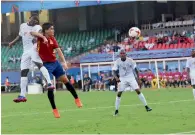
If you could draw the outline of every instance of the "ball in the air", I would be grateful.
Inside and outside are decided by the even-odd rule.
[[[129,29],[129,36],[132,37],[139,37],[141,34],[141,30],[140,29],[136,27],[133,27]]]

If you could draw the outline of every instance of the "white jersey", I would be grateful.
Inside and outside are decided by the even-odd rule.
[[[192,58],[192,57],[188,59],[186,65],[186,67],[190,69],[190,77],[193,78],[191,77],[195,78],[195,58]]]
[[[129,77],[134,77],[134,69],[136,68],[136,64],[134,60],[130,58],[127,57],[125,61],[122,61],[121,58],[117,59],[114,64],[113,70],[119,70],[120,79],[126,78]]]
[[[20,29],[19,34],[22,38],[23,46],[23,51],[26,52],[30,50],[33,46],[34,45],[34,47],[37,47],[37,45],[38,44],[33,44],[33,40],[36,40],[36,38],[29,33],[32,32],[38,32],[42,29],[40,25],[30,26],[26,23],[24,23],[20,25]]]

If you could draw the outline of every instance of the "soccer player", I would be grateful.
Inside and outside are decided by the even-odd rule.
[[[58,44],[54,36],[54,28],[53,24],[49,23],[44,23],[42,26],[42,31],[44,36],[47,38],[48,42],[46,44],[42,38],[38,38],[37,50],[43,62],[44,67],[45,66],[49,73],[51,80],[53,79],[53,75],[55,76],[57,80],[59,80],[65,84],[66,88],[70,91],[73,96],[75,100],[75,102],[78,107],[82,107],[82,104],[74,88],[70,83],[66,75],[65,76],[65,72],[63,69],[68,69],[66,62],[66,61],[62,52],[58,45]],[[52,107],[53,111],[54,117],[59,118],[60,116],[60,115],[57,108],[56,107],[54,98],[54,94],[53,90],[48,90],[48,98]],[[60,58],[62,63],[63,63],[61,67],[61,65],[56,58],[55,52],[57,52]],[[62,67],[63,65],[63,68]]]
[[[191,54],[191,58],[188,59],[186,64],[188,75],[190,76],[191,80],[191,84],[193,88],[193,92],[194,98],[195,100],[195,50],[193,49]]]
[[[34,15],[32,17],[31,15],[29,22],[21,24],[20,27],[19,35],[11,42],[9,44],[10,49],[22,36],[23,46],[23,54],[21,60],[21,83],[20,81],[21,92],[17,99],[12,100],[17,103],[20,102],[26,102],[27,100],[25,96],[26,96],[26,89],[28,84],[28,80],[27,75],[29,71],[29,70],[32,66],[33,63],[33,65],[35,64],[40,70],[47,81],[48,85],[47,89],[52,90],[54,89],[54,87],[51,82],[48,71],[47,70],[43,65],[42,61],[38,54],[37,49],[37,37],[42,38],[42,39],[44,42],[48,42],[46,38],[46,37],[39,33],[41,30],[42,29],[40,25],[39,26],[39,21],[38,16]]]
[[[113,74],[116,79],[117,82],[120,82],[116,98],[115,105],[115,111],[114,116],[118,115],[119,111],[119,107],[122,93],[126,88],[130,86],[133,90],[135,90],[138,95],[139,98],[144,105],[146,109],[146,111],[151,111],[152,109],[148,107],[146,100],[143,94],[142,94],[138,85],[139,79],[139,75],[137,67],[136,69],[136,64],[133,60],[133,59],[126,57],[126,52],[123,50],[121,50],[120,53],[120,58],[115,61],[113,68]],[[117,75],[116,71],[119,70],[119,77],[118,79]],[[136,75],[134,75],[134,70],[136,73]],[[137,77],[137,81],[136,79]]]
[[[188,84],[188,77],[189,79],[188,73],[184,67],[183,70],[183,71],[181,75],[181,79],[182,87],[186,87]]]
[[[177,85],[179,88],[180,84],[181,74],[178,70],[178,68],[176,68],[176,71],[174,73],[174,79],[175,87]]]

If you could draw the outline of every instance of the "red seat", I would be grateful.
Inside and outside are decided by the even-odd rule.
[[[194,43],[191,43],[190,46],[190,48],[194,48]]]

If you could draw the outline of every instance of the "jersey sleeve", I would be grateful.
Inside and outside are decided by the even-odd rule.
[[[136,63],[132,58],[131,60],[133,69],[135,69],[137,66],[136,67]]]
[[[42,27],[39,25],[37,25],[33,27],[33,32],[41,32],[42,31]]]
[[[189,68],[190,68],[189,62],[189,58],[186,63],[186,67]]]
[[[118,70],[118,62],[116,61],[115,60],[114,65],[112,69],[113,70]]]
[[[53,49],[59,48],[59,46],[57,41],[54,37],[53,39]]]
[[[22,36],[22,27],[23,23],[22,25],[21,23],[19,31],[19,36]]]

